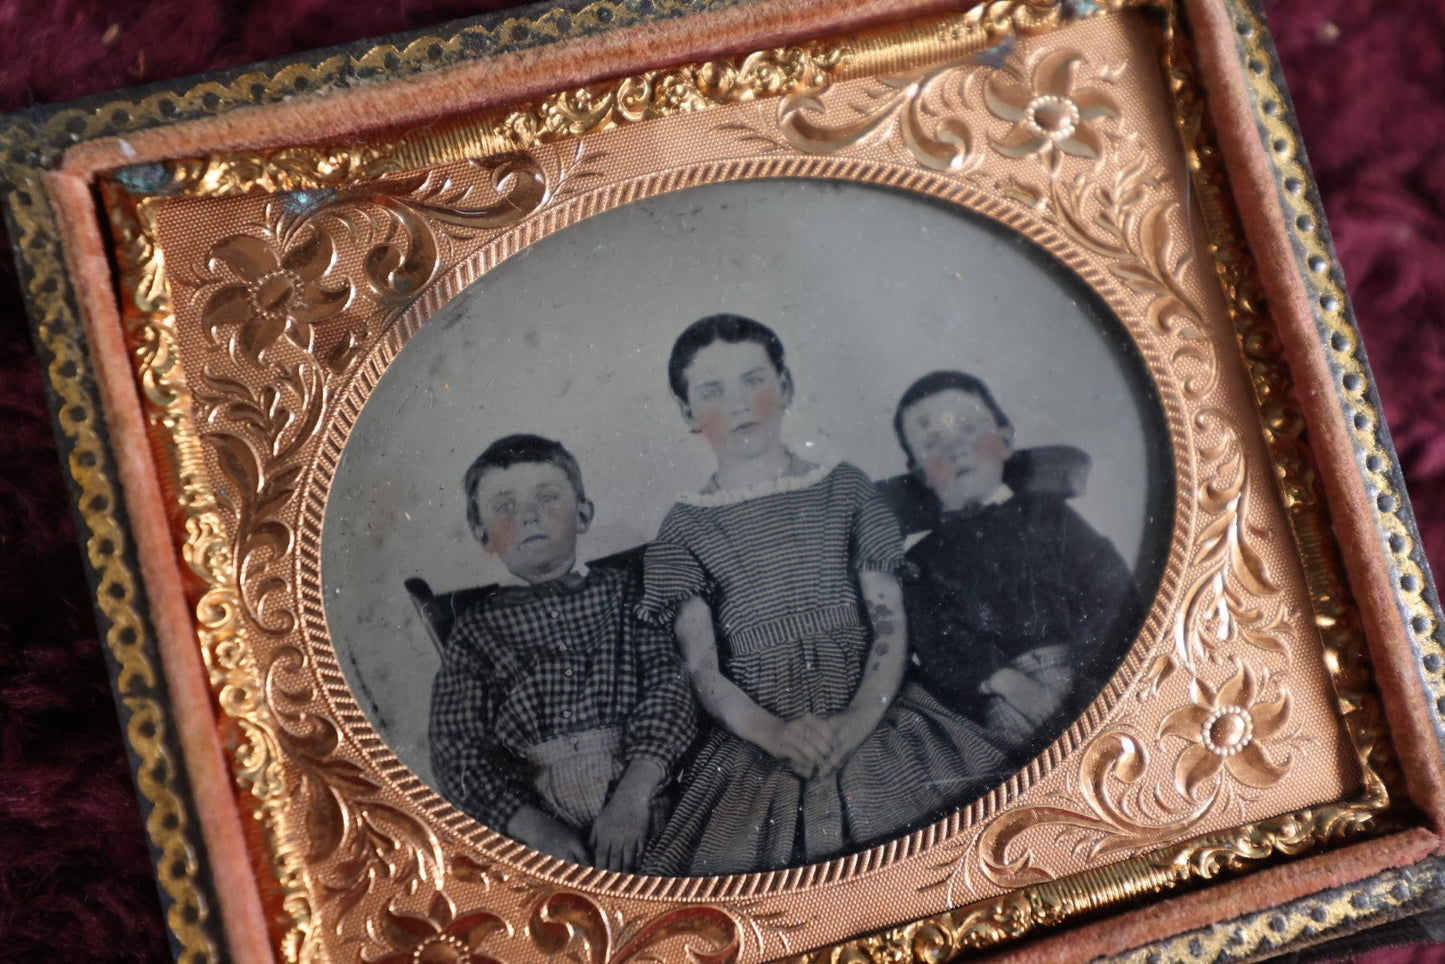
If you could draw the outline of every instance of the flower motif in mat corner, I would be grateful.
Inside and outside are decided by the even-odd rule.
[[[372,964],[498,964],[495,958],[480,952],[478,946],[492,934],[507,930],[506,923],[491,913],[473,912],[454,919],[454,911],[449,901],[440,893],[433,898],[428,918],[386,908],[380,920],[380,931],[396,951],[376,960]]]
[[[1290,697],[1282,691],[1274,702],[1260,702],[1260,683],[1251,669],[1238,665],[1236,673],[1216,690],[1197,676],[1189,685],[1191,703],[1168,714],[1161,723],[1160,738],[1177,737],[1187,741],[1175,763],[1175,786],[1183,794],[1193,798],[1196,789],[1214,778],[1221,770],[1245,785],[1261,789],[1274,785],[1284,776],[1290,761],[1290,752],[1268,746],[1288,721]]]
[[[214,340],[218,329],[237,325],[232,346],[253,364],[259,364],[263,353],[283,337],[306,351],[312,348],[312,325],[341,312],[351,300],[353,290],[350,282],[340,278],[329,286],[323,283],[336,258],[334,245],[326,233],[310,225],[279,244],[250,235],[233,235],[215,244],[208,253],[207,264],[213,273],[225,267],[236,280],[214,290],[202,310],[203,325]]]
[[[1065,155],[1095,160],[1103,154],[1103,143],[1097,122],[1118,117],[1118,105],[1098,88],[1079,84],[1077,75],[1084,58],[1074,50],[1060,49],[1048,53],[1037,61],[1027,82],[1017,73],[1007,68],[998,72],[985,87],[984,99],[990,113],[1014,124],[1002,139],[989,138],[996,150],[1005,156],[1019,158],[1047,153],[1053,170],[1058,171]]]

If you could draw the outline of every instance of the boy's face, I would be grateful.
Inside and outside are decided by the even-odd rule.
[[[547,462],[518,464],[485,472],[477,485],[475,497],[483,532],[478,534],[487,550],[498,556],[513,575],[533,584],[560,577],[570,571],[575,560],[577,536],[587,530],[594,512],[590,502],[580,501],[563,468]]]
[[[791,399],[791,380],[778,372],[763,346],[751,341],[732,343],[717,341],[701,348],[685,371],[688,394],[682,413],[692,428],[704,436],[721,458],[745,460],[757,457],[770,449],[780,439],[782,416]]]
[[[1002,485],[1004,463],[1012,453],[1011,430],[1002,428],[981,397],[958,389],[947,389],[918,401],[905,410],[902,421],[903,434],[921,477],[947,510],[955,511],[984,502]]]

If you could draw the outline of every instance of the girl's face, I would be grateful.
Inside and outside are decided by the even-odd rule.
[[[746,461],[761,456],[780,443],[782,416],[792,397],[790,378],[777,370],[762,345],[749,341],[733,343],[716,341],[700,349],[686,370],[687,400],[681,406],[683,415],[693,430],[703,435],[721,459]]]

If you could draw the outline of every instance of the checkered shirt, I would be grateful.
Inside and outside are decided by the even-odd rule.
[[[557,737],[611,726],[623,729],[623,760],[652,757],[668,774],[695,734],[696,721],[693,694],[683,678],[670,630],[641,624],[632,614],[640,596],[638,579],[621,570],[595,568],[588,573],[537,586],[497,589],[460,616],[443,649],[443,663],[433,687],[430,734],[432,764],[444,795],[469,814],[500,831],[523,804],[546,807],[532,787],[532,770],[520,751]]]

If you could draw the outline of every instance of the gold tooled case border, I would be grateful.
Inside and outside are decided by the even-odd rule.
[[[1285,214],[1298,277],[1307,278],[1315,326],[1333,378],[1333,396],[1352,431],[1353,465],[1371,496],[1375,527],[1386,557],[1399,617],[1407,628],[1415,657],[1413,669],[1434,710],[1432,721],[1437,744],[1445,748],[1445,619],[1404,485],[1403,474],[1393,446],[1321,202],[1276,51],[1257,0],[1223,0],[1235,30],[1236,61],[1251,91],[1256,131],[1267,151],[1276,195]]]
[[[1284,951],[1331,942],[1366,929],[1439,908],[1445,901],[1445,859],[1431,858],[1413,867],[1387,870],[1356,883],[1322,891],[1299,900],[1235,918],[1132,949],[1114,957],[1115,964],[1159,964],[1163,962],[1232,962],[1267,960]]]
[[[224,960],[221,924],[210,911],[216,905],[214,881],[196,820],[196,810],[176,733],[176,723],[160,665],[159,652],[124,504],[114,456],[74,291],[68,275],[57,220],[41,184],[45,167],[37,162],[44,148],[26,152],[13,126],[2,134],[11,152],[0,172],[7,222],[38,359],[46,375],[45,388],[58,449],[65,466],[73,516],[122,732],[128,749],[170,943],[177,960],[191,964]],[[32,163],[14,163],[16,155]]]
[[[56,219],[43,190],[42,177],[72,144],[351,86],[385,76],[403,76],[699,11],[750,5],[746,0],[596,0],[560,8],[534,7],[291,58],[11,116],[0,131],[0,181],[38,351],[47,372],[51,408],[67,467],[97,613],[112,662],[119,713],[132,752],[171,935],[181,960],[220,960],[224,955],[219,923],[210,914],[212,887],[177,746],[127,522],[74,294],[66,275]],[[1222,0],[1237,32],[1238,67],[1252,89],[1260,140],[1267,145],[1280,203],[1295,218],[1288,226],[1300,276],[1312,279],[1316,327],[1335,378],[1335,397],[1354,429],[1355,463],[1374,501],[1376,525],[1394,583],[1396,603],[1415,650],[1415,671],[1436,712],[1432,722],[1438,742],[1445,746],[1445,661],[1439,606],[1371,378],[1271,41],[1256,4],[1244,0]],[[1202,959],[1256,957],[1284,939],[1317,939],[1434,905],[1442,872],[1433,862],[1406,872],[1393,871],[1276,909],[1135,949],[1142,959]]]

